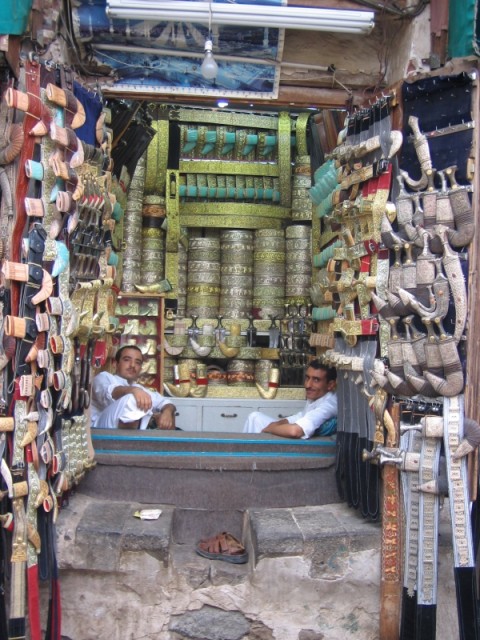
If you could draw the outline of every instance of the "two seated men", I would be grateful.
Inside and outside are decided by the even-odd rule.
[[[100,428],[144,429],[151,427],[167,430],[175,429],[175,406],[170,399],[145,388],[137,382],[143,365],[143,356],[139,347],[132,345],[125,345],[118,350],[115,357],[116,373],[101,372],[94,379],[92,393],[92,427]],[[268,433],[287,438],[309,438],[314,435],[329,435],[335,431],[337,413],[336,378],[336,371],[317,360],[313,360],[307,367],[304,384],[306,397],[306,403],[303,410],[289,417],[274,421],[266,414],[259,412],[252,412],[248,417],[243,430],[244,433]]]

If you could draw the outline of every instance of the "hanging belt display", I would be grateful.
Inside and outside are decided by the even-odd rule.
[[[110,322],[111,304],[107,302],[112,293],[114,270],[107,263],[108,228],[113,228],[113,199],[110,178],[104,171],[105,149],[87,144],[77,132],[86,122],[84,107],[73,93],[66,70],[25,60],[18,89],[8,89],[5,98],[9,111],[23,110],[22,130],[24,143],[19,148],[15,194],[15,217],[1,224],[2,234],[10,229],[9,248],[3,254],[2,270],[8,293],[2,300],[2,324],[8,355],[2,368],[3,427],[2,432],[2,481],[7,484],[12,516],[9,529],[13,532],[9,602],[8,638],[26,638],[27,629],[32,640],[41,640],[39,580],[51,580],[51,598],[46,619],[48,637],[60,637],[61,618],[58,573],[53,542],[58,511],[67,500],[69,492],[95,463],[85,411],[89,404],[93,365],[102,366],[105,362],[115,325]],[[89,288],[94,292],[87,304],[78,305],[78,291]],[[12,164],[16,158],[10,154],[5,160]]]

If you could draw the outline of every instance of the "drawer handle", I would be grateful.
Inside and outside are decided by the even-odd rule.
[[[239,416],[235,413],[233,414],[229,414],[221,413],[221,417],[224,418],[235,418]]]
[[[287,417],[287,416],[282,415],[284,414],[278,414],[278,417],[279,419],[283,419]]]
[[[177,410],[175,413],[175,416],[179,416],[180,414]]]

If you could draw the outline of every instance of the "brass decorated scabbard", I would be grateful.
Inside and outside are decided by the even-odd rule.
[[[296,147],[298,156],[308,156],[307,135],[307,127],[309,119],[311,114],[307,112],[299,114],[296,120],[295,130],[296,132]]]
[[[378,332],[379,324],[376,318],[372,318],[367,320],[349,320],[343,317],[333,317],[332,330],[335,332],[339,332],[346,336],[374,335]]]
[[[175,298],[177,294],[179,279],[179,256],[178,252],[167,252],[165,255],[165,275],[172,285],[172,292],[168,292],[166,295],[167,298]]]
[[[165,180],[167,167],[169,144],[169,124],[168,120],[155,120],[151,123],[151,127],[155,129],[156,133],[148,147],[146,162],[145,189],[145,194],[160,193],[164,193],[165,189]]]
[[[178,193],[179,173],[176,171],[168,171],[166,185],[166,199],[167,221],[166,251],[176,253],[178,250],[178,244],[180,237],[179,195]]]
[[[356,243],[352,246],[348,247],[343,246],[335,249],[333,255],[333,260],[344,260],[351,262],[364,256],[371,255],[377,252],[378,248],[378,244],[372,239],[368,239],[364,241]]]
[[[291,122],[289,113],[283,112],[279,114],[278,125],[278,166],[280,185],[280,202],[283,207],[291,207]]]

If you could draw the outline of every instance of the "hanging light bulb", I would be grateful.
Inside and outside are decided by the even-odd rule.
[[[205,51],[205,56],[201,66],[201,71],[202,75],[205,79],[212,80],[217,77],[218,70],[218,66],[213,56],[212,50],[213,46],[212,40],[208,39],[207,38],[204,49]]]

